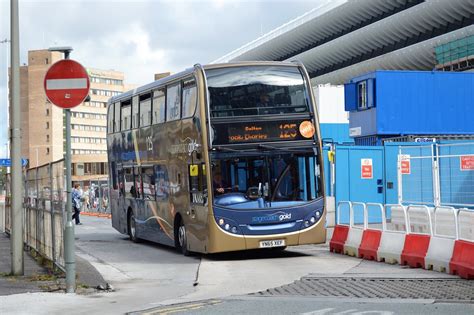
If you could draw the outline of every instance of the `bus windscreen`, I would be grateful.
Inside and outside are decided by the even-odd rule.
[[[211,69],[206,71],[207,81],[210,100],[210,111],[211,117],[231,117],[246,116],[269,115],[282,115],[308,112],[308,104],[302,75],[297,67],[283,66],[242,66],[240,67],[230,67]]]

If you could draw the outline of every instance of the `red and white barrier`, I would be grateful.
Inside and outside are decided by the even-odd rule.
[[[450,272],[452,274],[456,274],[463,278],[468,279],[474,279],[474,242],[471,240],[462,239],[461,235],[458,235],[459,239],[456,240],[454,246],[453,254],[449,264]],[[459,234],[459,218],[463,211],[470,211],[466,209],[460,209],[456,220],[457,228]]]
[[[380,243],[377,253],[377,260],[392,264],[400,263],[401,259],[401,253],[403,249],[405,241],[406,230],[402,231],[388,230],[386,224],[385,224]],[[385,214],[390,207],[392,210],[395,208],[401,209],[404,215],[405,227],[407,226],[406,216],[406,209],[403,205],[399,204],[388,204],[384,206],[384,217],[385,219]]]
[[[330,251],[371,260],[384,261],[388,263],[398,263],[412,267],[420,267],[458,275],[463,278],[474,279],[474,241],[461,238],[460,233],[459,213],[464,210],[472,215],[472,210],[463,209],[459,210],[452,207],[436,207],[433,212],[434,220],[432,220],[431,209],[423,205],[411,205],[407,207],[399,204],[395,204],[382,206],[382,204],[349,202],[338,202],[338,210],[340,214],[340,206],[344,204],[349,205],[350,225],[340,225],[339,216],[330,244]],[[437,230],[439,225],[436,214],[443,209],[452,212],[454,217],[455,236],[440,235]],[[393,209],[402,209],[406,231],[389,230],[387,226],[386,213],[389,207]],[[426,211],[428,233],[413,233],[413,228],[410,222],[410,212],[416,209]],[[382,215],[382,229],[368,228],[368,207],[378,207]],[[364,211],[364,222],[363,227],[354,225],[354,205],[362,206]]]
[[[363,233],[367,227],[366,222],[366,218],[365,214],[367,213],[366,204],[359,202],[352,202],[352,207],[350,207],[350,220],[348,236],[346,241],[344,245],[344,254],[351,256],[358,257],[358,250],[360,246],[362,239]],[[363,207],[364,219],[364,223],[362,227],[358,226],[355,226],[354,221],[354,208],[353,210],[354,205],[359,205]]]
[[[385,211],[381,204],[371,203],[367,203],[364,209],[364,223],[365,229],[363,233],[362,238],[360,245],[358,249],[358,257],[363,258],[369,260],[377,260],[378,258],[377,252],[380,244],[382,233],[385,229],[386,226]],[[381,229],[368,229],[368,207],[377,207],[381,210],[382,225]]]
[[[348,201],[342,201],[338,203],[337,210],[338,215],[337,216],[337,220],[331,240],[329,244],[330,250],[331,252],[344,254],[344,246],[348,236],[349,229],[349,225],[342,225],[340,222],[340,206],[346,203],[349,207],[349,216],[352,210],[352,203]]]
[[[452,207],[446,207],[436,207],[433,212],[434,220],[434,226],[433,235],[431,238],[428,250],[425,259],[425,268],[430,269],[441,272],[450,272],[450,268],[449,266],[453,253],[455,241],[459,239],[459,231],[457,222],[458,220],[457,215],[459,211]],[[439,225],[437,219],[437,213],[443,209],[452,212],[454,217],[455,235],[451,236],[447,235],[440,235],[437,230]]]

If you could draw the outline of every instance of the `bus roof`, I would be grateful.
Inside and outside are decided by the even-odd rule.
[[[166,77],[152,82],[134,89],[125,92],[119,95],[111,97],[108,102],[109,104],[126,99],[130,99],[133,95],[140,94],[146,92],[150,92],[155,89],[168,83],[186,76],[194,72],[194,67],[192,67],[180,72]],[[215,64],[211,64],[203,66],[204,70],[220,68],[232,67],[245,66],[258,66],[262,65],[275,66],[291,66],[295,67],[299,66],[295,63],[289,62],[265,61],[250,61],[246,62],[236,62]]]

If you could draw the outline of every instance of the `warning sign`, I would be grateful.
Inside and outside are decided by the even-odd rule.
[[[401,160],[400,158],[401,166],[401,174],[407,175],[411,174],[410,156],[411,155],[401,155]]]
[[[460,163],[461,171],[474,171],[474,155],[469,155],[471,156],[461,156],[460,159]]]
[[[365,159],[361,159],[361,178],[364,179],[372,179],[373,177],[373,164],[372,159],[366,158]]]

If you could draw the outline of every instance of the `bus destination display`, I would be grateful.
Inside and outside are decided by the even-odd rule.
[[[213,126],[216,132],[216,136],[214,140],[214,144],[228,144],[243,143],[264,142],[281,141],[304,140],[312,137],[304,137],[300,131],[300,125],[304,122],[300,121],[269,121],[267,122],[235,123],[215,124]]]

